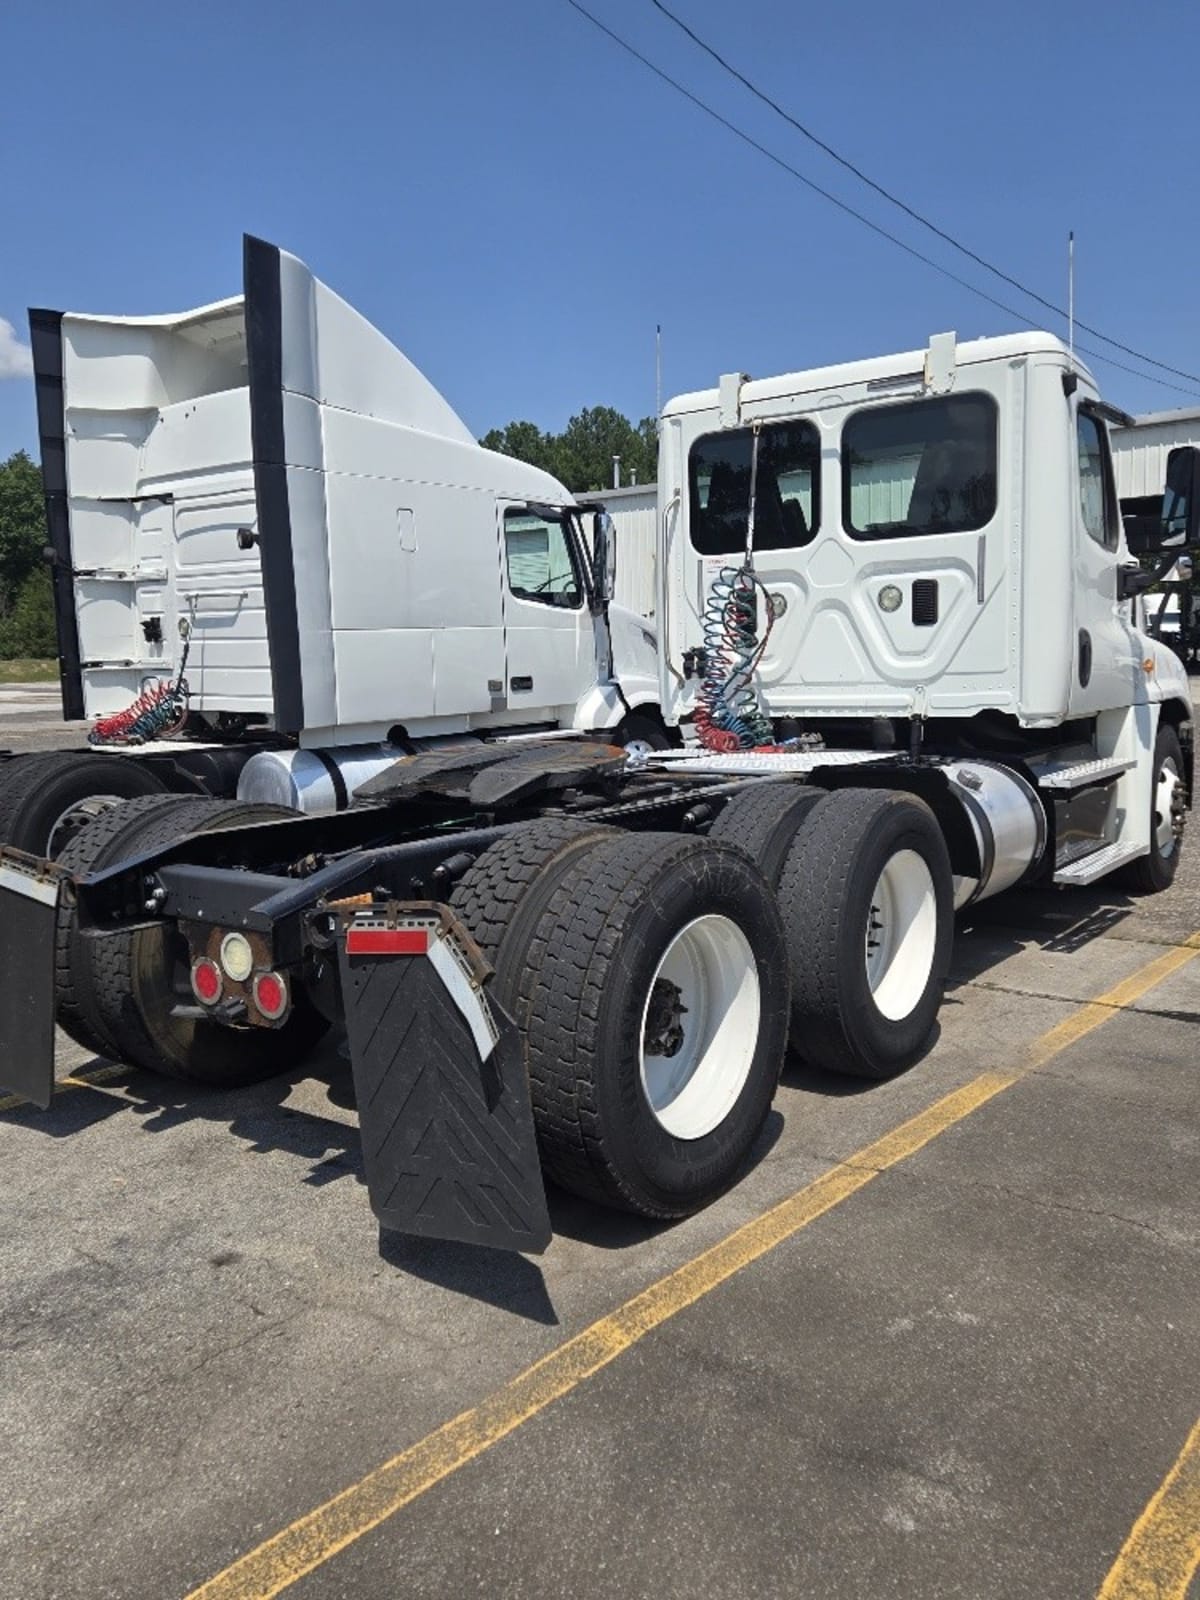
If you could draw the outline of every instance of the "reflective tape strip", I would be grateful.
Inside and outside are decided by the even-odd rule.
[[[428,952],[429,958],[448,993],[470,1028],[481,1060],[487,1060],[498,1041],[498,1034],[488,1006],[479,990],[475,988],[443,939],[436,938],[430,942]]]
[[[358,927],[351,925],[347,931],[346,946],[347,955],[425,955],[429,949],[430,939],[428,931],[423,928]]]
[[[58,898],[58,884],[34,878],[11,868],[0,865],[0,888],[6,888],[30,898],[49,905],[56,905]]]

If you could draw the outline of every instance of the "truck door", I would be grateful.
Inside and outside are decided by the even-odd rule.
[[[505,580],[506,709],[527,712],[531,721],[569,721],[576,704],[595,679],[594,646],[580,560],[565,514],[550,508],[511,504],[500,508]]]
[[[1141,649],[1132,625],[1131,606],[1117,601],[1118,568],[1120,559],[1120,518],[1106,424],[1082,400],[1076,413],[1074,477],[1074,616],[1073,665],[1068,715],[1079,716],[1130,704],[1141,681]]]

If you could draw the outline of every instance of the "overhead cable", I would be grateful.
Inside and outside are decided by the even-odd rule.
[[[1042,328],[1039,322],[995,297],[897,236],[816,182],[738,126],[656,64],[591,12],[578,0],[566,0],[568,4],[643,66],[744,143],[812,191],[909,255],[1014,319],[1033,329]],[[1194,397],[1200,397],[1200,389],[1187,389],[1119,362],[1107,355],[1076,343],[1075,350],[1108,365],[1165,388]]]
[[[878,182],[806,126],[735,67],[661,0],[650,0],[651,4],[691,39],[696,45],[755,96],[798,132],[871,189],[967,258],[1063,319],[1068,319],[1068,312],[973,250]],[[1114,348],[1146,364],[1198,384],[1200,377],[1169,365],[1114,338],[1076,318],[1075,325]]]

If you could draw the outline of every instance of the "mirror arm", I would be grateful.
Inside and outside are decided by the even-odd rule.
[[[1175,552],[1161,558],[1153,569],[1146,569],[1135,561],[1119,566],[1117,576],[1117,601],[1124,601],[1146,592],[1163,579],[1178,558]]]

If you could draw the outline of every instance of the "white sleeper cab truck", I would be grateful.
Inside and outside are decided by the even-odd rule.
[[[347,1029],[371,1205],[385,1228],[522,1249],[543,1249],[551,1233],[542,1174],[580,1195],[658,1219],[687,1215],[732,1184],[757,1145],[788,1047],[824,1068],[874,1080],[900,1072],[928,1049],[944,991],[956,908],[1034,879],[1081,886],[1118,873],[1122,891],[1162,890],[1177,868],[1193,769],[1192,710],[1179,661],[1135,627],[1132,602],[1156,574],[1130,558],[1107,438],[1114,412],[1058,339],[1037,333],[962,344],[940,335],[923,351],[752,383],[737,375],[667,406],[660,436],[658,580],[659,699],[677,745],[628,753],[585,737],[463,743],[404,754],[358,784],[347,809],[308,816],[271,804],[158,794],[112,808],[78,832],[57,863],[9,848],[0,853],[0,1059],[6,1088],[50,1104],[55,1020],[84,1047],[142,1068],[224,1087],[292,1067],[331,1024]],[[1136,543],[1162,564],[1200,541],[1200,457],[1184,447],[1171,453],[1155,511],[1137,513]],[[311,426],[303,458],[326,472],[270,466],[287,483],[293,587],[301,561],[295,517],[305,495],[335,499],[328,454],[341,422],[309,416],[308,377],[280,385],[285,437]],[[333,654],[303,677],[303,725],[382,728],[339,696],[343,661],[334,611]],[[592,579],[601,612],[612,583],[603,533]],[[440,672],[436,644],[411,671],[414,697]],[[263,562],[274,524],[260,483],[257,502]]]
[[[311,813],[337,808],[368,775],[431,740],[513,737],[533,731],[586,730],[649,748],[666,742],[658,712],[653,625],[597,598],[592,527],[603,508],[584,508],[549,474],[481,447],[441,395],[387,339],[286,252],[246,238],[243,295],[179,315],[120,318],[32,311],[31,324],[65,716],[92,719],[91,749],[21,757],[0,764],[0,837],[38,854],[58,855],[81,825],[117,799],[172,792],[280,802]]]

